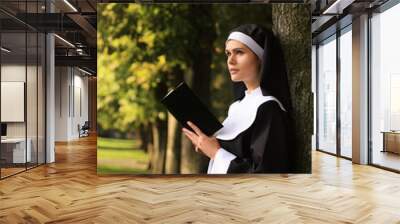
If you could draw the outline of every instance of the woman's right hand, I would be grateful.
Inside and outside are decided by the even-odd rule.
[[[185,128],[181,129],[187,137],[191,140],[197,151],[197,147],[198,148],[207,156],[211,159],[214,159],[215,156],[220,147],[220,145],[217,139],[213,136],[210,137],[204,134],[197,126],[190,122],[188,122],[188,125],[196,132],[193,132]]]

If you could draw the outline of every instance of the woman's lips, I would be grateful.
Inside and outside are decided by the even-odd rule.
[[[238,69],[229,69],[230,73],[233,74],[238,72],[240,70]]]

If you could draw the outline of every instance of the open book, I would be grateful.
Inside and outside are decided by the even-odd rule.
[[[187,85],[185,82],[182,82],[174,89],[167,94],[161,101],[167,108],[172,115],[179,121],[181,125],[190,130],[193,131],[187,124],[187,121],[191,121],[193,123],[202,130],[202,132],[208,136],[212,135],[216,132],[223,127],[223,126]]]

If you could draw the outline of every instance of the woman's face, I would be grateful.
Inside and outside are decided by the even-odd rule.
[[[247,46],[238,41],[234,40],[228,40],[226,43],[226,47],[225,52],[227,56],[227,63],[228,67],[231,77],[232,81],[239,82],[237,81],[250,82],[259,81],[259,72],[260,62],[258,58],[255,53],[250,50]]]

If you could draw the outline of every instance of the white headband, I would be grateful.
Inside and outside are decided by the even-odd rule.
[[[235,31],[230,34],[227,40],[237,40],[241,42],[247,46],[262,60],[264,51],[262,47],[249,36],[241,32],[239,32]]]

